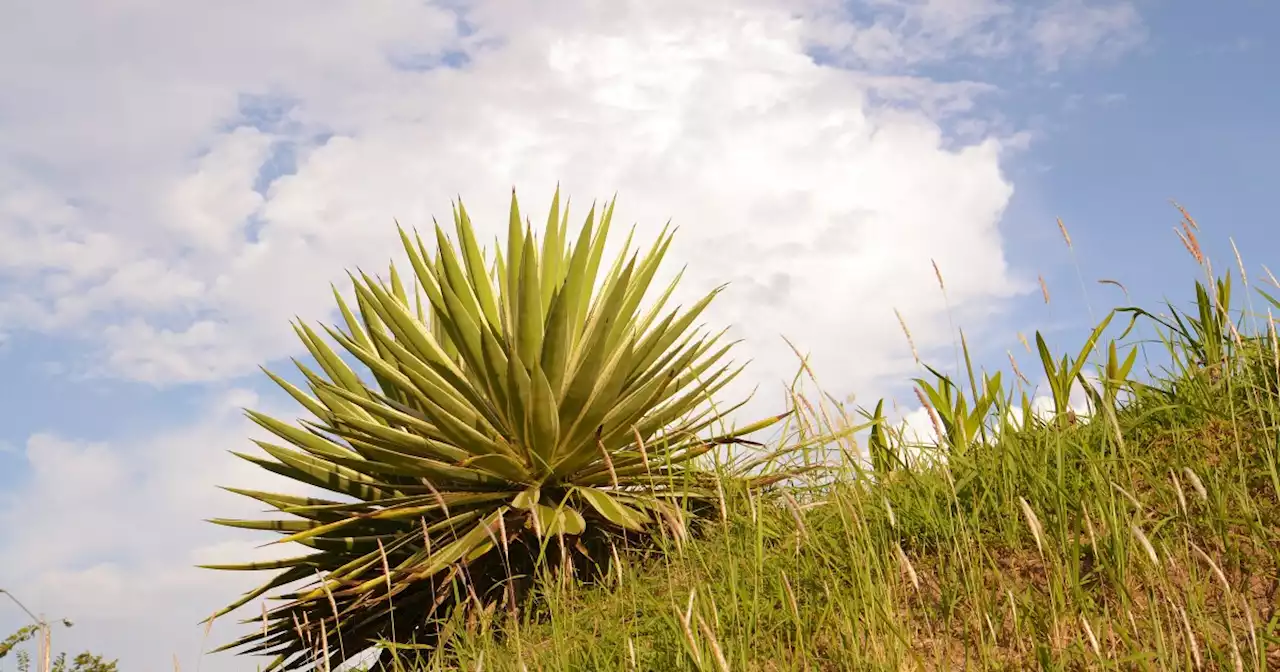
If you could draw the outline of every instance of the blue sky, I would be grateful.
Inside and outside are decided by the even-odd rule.
[[[395,251],[391,218],[423,227],[460,193],[479,220],[499,224],[512,183],[536,214],[562,179],[579,217],[590,199],[619,192],[619,210],[645,234],[672,216],[682,227],[673,264],[688,262],[694,290],[729,280],[735,288],[714,319],[743,325],[756,382],[769,383],[791,370],[779,331],[812,352],[818,371],[840,394],[899,394],[915,370],[891,309],[901,308],[929,359],[947,365],[953,337],[928,261],[938,259],[960,318],[985,363],[1002,368],[1018,331],[1045,330],[1052,343],[1073,347],[1091,324],[1074,266],[1053,219],[1066,222],[1095,314],[1122,301],[1099,277],[1121,280],[1139,305],[1188,300],[1198,270],[1172,231],[1180,201],[1204,227],[1200,238],[1221,271],[1235,265],[1226,237],[1234,236],[1255,281],[1280,241],[1274,206],[1280,99],[1269,64],[1280,63],[1280,6],[1260,0],[1221,3],[1085,0],[828,3],[760,0],[732,18],[724,2],[585,9],[567,1],[536,15],[502,2],[393,5],[383,15],[348,4],[281,3],[268,10],[229,2],[194,32],[173,29],[194,10],[182,3],[94,4],[65,0],[21,17],[0,9],[0,86],[23,94],[0,101],[0,321],[5,425],[0,431],[0,587],[22,586],[29,600],[86,624],[65,635],[67,646],[93,645],[144,668],[199,649],[194,632],[171,623],[216,607],[235,591],[187,571],[196,558],[232,556],[253,544],[198,522],[233,505],[204,491],[247,472],[228,464],[225,451],[245,449],[249,432],[234,411],[242,403],[294,413],[253,368],[299,353],[286,321],[328,319],[327,284],[355,265],[380,267]],[[151,652],[141,632],[174,639],[174,651]],[[248,669],[243,661],[220,658],[203,669]],[[1034,281],[1042,273],[1054,299],[1045,307]],[[17,627],[17,616],[0,607],[0,631]],[[101,600],[67,594],[102,584]],[[107,602],[116,595],[136,595],[129,608]]]
[[[1072,231],[1085,278],[1111,277],[1125,282],[1136,301],[1148,305],[1164,296],[1187,300],[1195,267],[1170,229],[1181,218],[1167,201],[1178,200],[1205,228],[1201,240],[1222,271],[1234,263],[1227,238],[1233,237],[1249,263],[1276,264],[1265,255],[1277,240],[1276,214],[1269,201],[1277,179],[1269,166],[1280,146],[1280,131],[1272,121],[1280,114],[1280,92],[1266,84],[1280,55],[1280,46],[1269,36],[1280,23],[1280,9],[1272,3],[1244,2],[1207,6],[1190,3],[1154,3],[1144,15],[1151,37],[1142,47],[1108,67],[1074,72],[1061,79],[1063,89],[1086,97],[1075,110],[1052,112],[1042,101],[1044,115],[1057,118],[1042,144],[1015,166],[1013,177],[1025,195],[1064,220]],[[1021,197],[1016,195],[1007,221],[1012,249],[1034,254],[1048,246],[1058,234],[1053,226],[1021,227],[1017,220]],[[1058,266],[1051,277],[1060,289],[1074,271]],[[1124,97],[1112,103],[1103,102],[1109,93]]]

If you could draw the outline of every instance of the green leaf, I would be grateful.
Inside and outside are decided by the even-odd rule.
[[[539,303],[544,306],[549,305],[552,295],[560,281],[561,271],[560,267],[564,252],[563,233],[560,227],[560,192],[558,184],[548,216],[544,234],[542,252],[540,262],[541,267],[539,294]],[[524,253],[526,260],[530,253],[527,247]]]
[[[310,483],[331,491],[349,495],[367,501],[375,501],[391,496],[404,495],[394,487],[353,469],[346,468],[320,458],[259,441],[254,442],[281,463],[304,476]]]
[[[571,300],[565,290],[554,293],[549,306],[546,329],[542,346],[539,369],[543,371],[555,399],[559,400],[562,391],[572,345],[571,338],[572,331],[568,322],[571,310]]]
[[[507,324],[512,325],[517,323],[515,316],[516,308],[512,300],[519,285],[522,270],[524,233],[516,195],[513,188],[511,197],[508,230],[507,250],[509,257],[506,261],[506,285],[503,289],[502,295],[505,299],[505,311],[507,315]]]
[[[364,385],[350,368],[308,326],[296,322],[295,330],[309,351],[324,371],[334,383],[351,391],[359,393],[365,389]]]
[[[268,431],[298,447],[320,457],[353,457],[352,451],[347,448],[321,438],[311,433],[257,412],[249,410],[245,413],[251,420]]]
[[[559,414],[557,402],[550,383],[541,368],[535,367],[531,379],[531,396],[528,410],[531,433],[531,452],[536,455],[543,468],[548,468],[555,461],[560,439]]]
[[[312,574],[313,569],[305,566],[291,568],[277,575],[254,589],[247,592],[237,600],[212,615],[201,623],[207,623],[231,612],[273,589],[303,579]]]
[[[567,506],[553,507],[542,504],[536,504],[532,509],[529,524],[539,530],[543,536],[572,535],[580,535],[586,530],[586,524],[584,518],[577,510]]]
[[[577,487],[572,490],[580,496],[605,519],[614,524],[635,531],[641,531],[649,521],[648,516],[642,512],[623,504],[605,492],[596,488],[584,487]]]
[[[1276,310],[1280,311],[1280,300],[1258,287],[1257,290]]]
[[[281,378],[264,367],[260,367],[260,370],[317,418],[323,419],[331,415],[328,409],[316,400],[295,386]]]
[[[574,325],[565,338],[565,347],[566,353],[574,348],[581,334],[575,326],[582,324],[584,315],[594,290],[594,271],[590,268],[591,259],[597,246],[602,249],[607,230],[602,230],[593,242],[592,233],[595,209],[593,205],[583,224],[569,262],[569,266],[564,285],[559,293],[564,303],[564,327]],[[558,383],[555,387],[559,395],[562,388]],[[560,371],[557,375],[562,378],[564,374]],[[554,330],[549,327],[548,334]]]
[[[512,501],[512,507],[521,510],[529,510],[540,501],[540,488],[537,486],[532,486],[527,489],[519,493]]]
[[[255,571],[271,569],[278,569],[302,566],[314,567],[316,558],[311,555],[283,559],[237,564],[208,564],[196,565],[200,568],[228,571]]]
[[[626,280],[630,275],[634,261],[623,273],[619,284],[606,299],[603,308],[592,320],[582,344],[583,355],[579,357],[561,406],[560,424],[568,437],[574,437],[579,430],[578,426],[584,407],[599,383],[601,370],[606,362],[607,351],[606,347],[608,332],[624,298]]]
[[[541,353],[544,321],[542,293],[539,284],[539,271],[537,254],[533,239],[532,232],[527,232],[525,237],[519,288],[516,347],[519,357],[529,369],[536,367]]]
[[[450,307],[450,315],[455,321],[465,316],[477,324],[484,321],[474,290],[459,261],[442,228],[437,224],[435,228],[439,260],[437,271],[442,291],[447,297],[450,293],[457,298],[459,308]],[[466,212],[459,203],[459,212]]]
[[[499,312],[492,286],[489,280],[480,249],[477,243],[471,221],[464,208],[459,207],[455,222],[456,230],[466,268],[469,283],[475,295],[485,319],[490,324],[500,324]]]

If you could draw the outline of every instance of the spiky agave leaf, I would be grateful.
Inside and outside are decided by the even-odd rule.
[[[257,442],[271,459],[240,455],[266,469],[341,496],[332,501],[232,489],[271,506],[291,519],[256,521],[214,520],[218,524],[275,531],[315,552],[277,562],[213,566],[225,570],[284,570],[215,616],[220,616],[274,588],[311,576],[317,579],[252,620],[255,630],[224,648],[278,656],[275,669],[301,669],[320,663],[314,651],[327,640],[332,663],[342,650],[353,653],[378,640],[406,642],[426,632],[421,626],[432,612],[452,605],[450,577],[482,574],[484,566],[536,565],[549,537],[656,533],[669,521],[683,520],[677,502],[711,497],[715,490],[694,460],[709,450],[781,420],[774,416],[724,436],[697,437],[722,417],[702,404],[741,370],[720,363],[730,348],[693,326],[718,289],[686,310],[662,311],[675,283],[643,314],[639,308],[672,237],[666,230],[643,256],[625,246],[605,276],[598,275],[614,205],[610,202],[597,221],[594,205],[575,241],[570,241],[557,190],[540,246],[512,194],[506,254],[497,253],[491,274],[462,203],[454,208],[456,248],[437,223],[433,256],[418,235],[399,230],[413,273],[413,295],[393,266],[388,284],[362,273],[353,274],[355,311],[335,291],[344,325],[322,329],[373,377],[371,386],[314,330],[298,323],[295,329],[322,372],[295,362],[307,383],[306,391],[267,373],[314,417],[294,425],[251,411],[248,416],[281,442]]]

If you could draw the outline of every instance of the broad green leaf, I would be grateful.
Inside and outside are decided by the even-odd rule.
[[[511,199],[508,226],[508,237],[506,250],[509,256],[506,260],[505,286],[502,294],[505,299],[504,304],[507,317],[506,324],[511,325],[517,324],[515,316],[516,308],[514,304],[516,292],[522,272],[524,231],[514,188]]]
[[[671,242],[671,238],[664,227],[663,232],[648,254],[639,264],[628,283],[627,295],[620,310],[620,316],[615,322],[613,333],[609,337],[609,346],[616,346],[625,332],[625,327],[633,322],[641,301],[646,293],[659,264]]]
[[[621,277],[622,282],[606,299],[601,312],[594,317],[581,345],[582,353],[572,371],[571,380],[564,395],[561,410],[560,424],[567,436],[574,437],[582,409],[598,384],[599,373],[607,361],[606,337],[612,322],[625,296],[625,285],[633,264],[629,264]]]
[[[584,315],[594,290],[594,275],[590,267],[591,258],[597,245],[602,247],[607,231],[603,231],[594,240],[592,234],[595,209],[593,205],[584,222],[574,247],[564,285],[560,292],[564,300],[565,326],[569,328],[567,342],[567,351],[573,351],[580,335],[577,326],[582,324]],[[558,394],[561,388],[556,386]]]
[[[455,222],[457,234],[467,272],[468,279],[486,321],[493,326],[500,323],[499,311],[485,267],[481,251],[477,243],[470,219],[464,208],[460,207]]]
[[[539,295],[539,302],[543,307],[550,304],[552,294],[555,290],[561,275],[560,265],[563,255],[564,244],[563,239],[564,232],[560,229],[560,193],[558,184],[553,198],[544,233],[542,251],[540,260],[541,272],[537,274],[540,278]],[[530,253],[527,247],[524,253],[526,260]],[[526,361],[533,362],[529,358],[525,357]]]
[[[616,402],[625,382],[624,363],[630,353],[633,344],[629,344],[626,348],[615,353],[600,371],[588,398],[583,400],[580,412],[570,425],[568,430],[563,432],[563,445],[572,453],[577,452],[584,460],[594,449],[593,441],[597,441],[603,430],[602,422],[606,415]],[[577,461],[571,460],[569,465],[575,465]],[[576,465],[569,469],[576,470]]]
[[[437,241],[437,252],[439,256],[439,263],[437,271],[442,291],[448,289],[458,300],[458,305],[472,321],[478,324],[484,320],[479,303],[463,269],[441,226],[435,225]],[[450,307],[451,318],[456,320],[463,316],[454,312],[455,308]]]
[[[645,524],[649,522],[648,516],[642,512],[619,502],[614,498],[600,489],[588,487],[574,488],[574,492],[580,496],[603,517],[610,522],[630,530],[639,531],[643,530]]]
[[[673,320],[662,330],[655,330],[636,347],[639,359],[634,369],[635,372],[646,372],[651,371],[655,363],[660,361],[663,355],[669,354],[673,344],[677,342],[715,297],[722,291],[723,287],[719,287],[708,294],[678,318],[674,318],[676,311],[672,312]]]
[[[495,253],[492,273],[498,284],[500,329],[496,329],[505,337],[511,333],[510,325],[511,321],[510,308],[508,304],[510,297],[510,288],[508,282],[509,276],[503,252],[499,248]]]
[[[511,507],[522,510],[530,510],[540,499],[540,488],[537,486],[532,486],[527,489],[520,492],[512,501]]]
[[[531,456],[530,436],[532,432],[530,421],[530,409],[532,402],[532,385],[526,368],[514,351],[508,361],[507,379],[508,383],[510,428],[512,432],[512,438],[526,456]],[[525,463],[534,466],[530,461]]]
[[[579,512],[571,507],[565,506],[557,508],[542,504],[536,504],[531,512],[530,525],[536,525],[543,536],[572,535],[580,535],[586,530],[586,521]],[[535,515],[537,519],[536,523],[532,520]]]
[[[540,367],[535,367],[531,379],[531,393],[528,422],[531,430],[532,445],[531,452],[538,458],[540,470],[547,470],[555,461],[560,438],[559,412],[555,395],[550,384]]]
[[[555,399],[559,400],[563,387],[570,351],[572,347],[571,336],[572,330],[568,322],[570,315],[572,299],[568,297],[564,290],[553,293],[548,311],[546,331],[542,346],[539,369],[543,371]]]
[[[539,264],[532,234],[528,232],[525,237],[521,271],[519,278],[518,315],[516,323],[516,351],[526,367],[530,369],[537,367],[541,352],[544,327],[544,319],[542,293],[539,284]]]
[[[388,336],[386,326],[376,310],[368,300],[368,294],[357,292],[356,297],[357,303],[364,325],[364,330],[354,329],[351,337],[358,343],[363,341],[368,343],[367,349],[386,361],[393,361],[392,357],[383,344]],[[373,375],[384,395],[401,400],[405,400],[403,393],[394,383],[377,374]],[[336,330],[326,328],[331,334]]]
[[[642,334],[649,334],[654,331],[660,331],[675,318],[679,311],[670,311],[660,324],[656,328],[653,323],[658,317],[674,292],[684,273],[683,268],[669,283],[662,293],[649,308],[636,324],[636,332]]]
[[[390,284],[393,296],[406,308],[410,307],[410,303],[402,281],[394,265],[393,263],[389,267]]]

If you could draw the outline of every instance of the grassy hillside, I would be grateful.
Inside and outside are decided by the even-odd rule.
[[[963,377],[954,380],[922,363],[915,390],[941,440],[922,446],[885,421],[881,410],[849,409],[822,393],[813,372],[803,365],[793,388],[795,413],[772,439],[759,470],[789,475],[773,482],[722,477],[710,513],[681,537],[666,535],[604,549],[601,572],[573,575],[563,569],[539,577],[527,608],[511,612],[492,595],[467,595],[466,581],[452,583],[454,608],[430,659],[400,648],[399,670],[556,671],[1045,669],[1190,669],[1257,670],[1280,668],[1280,343],[1272,313],[1280,313],[1279,283],[1232,292],[1231,274],[1216,279],[1189,236],[1188,245],[1206,270],[1186,310],[1170,305],[1161,313],[1126,307],[1112,312],[1071,355],[1056,355],[1039,334],[1004,375],[974,372],[962,334],[957,339],[965,358]],[[324,653],[348,654],[340,637],[316,644]],[[28,627],[0,646],[0,656],[35,633]],[[550,538],[550,553],[587,554],[581,546],[558,549]],[[717,466],[717,474],[741,473],[742,463]],[[1138,325],[1157,338],[1137,341]]]
[[[1265,309],[1269,297],[1248,287],[1233,307],[1230,280],[1196,286],[1198,300],[1187,312],[1119,312],[1073,357],[1050,359],[1038,338],[1021,359],[1040,363],[1030,378],[1049,377],[1057,413],[1029,413],[1032,390],[1019,371],[1002,381],[970,373],[955,384],[932,373],[919,387],[945,440],[940,448],[913,447],[889,427],[873,433],[874,473],[856,457],[866,452],[845,430],[867,422],[819,394],[797,395],[798,414],[776,445],[795,446],[826,436],[821,457],[839,465],[775,489],[724,492],[721,517],[688,540],[665,539],[666,554],[619,548],[605,578],[559,576],[542,581],[535,608],[513,619],[498,609],[487,618],[456,619],[446,639],[447,655],[410,669],[520,670],[1202,669],[1255,670],[1280,667],[1280,348]],[[1119,338],[1132,320],[1157,326],[1162,340],[1140,344]],[[1090,381],[1088,413],[1076,415],[1066,404],[1070,383]],[[818,460],[818,446],[787,452],[787,460]],[[1166,363],[1137,381],[1136,371]]]

